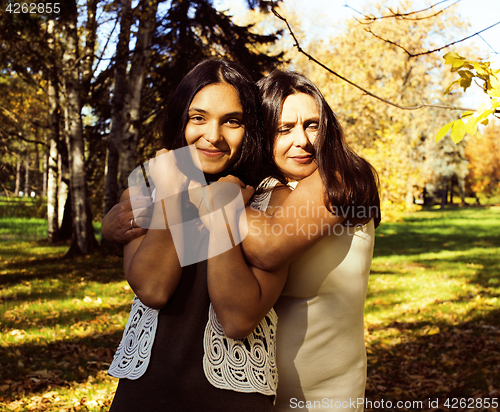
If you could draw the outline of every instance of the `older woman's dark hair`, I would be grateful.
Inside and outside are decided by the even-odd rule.
[[[275,70],[257,83],[260,90],[264,120],[264,127],[267,152],[273,155],[283,104],[288,96],[298,93],[304,93],[315,99],[320,117],[320,122],[316,139],[314,143],[315,149],[315,158],[325,190],[325,204],[329,211],[337,215],[346,217],[345,225],[354,225],[365,223],[369,218],[373,218],[376,226],[380,224],[380,201],[378,191],[378,177],[376,172],[368,162],[350,149],[345,140],[342,129],[332,110],[315,84],[304,76],[296,72]],[[281,181],[286,180],[280,170],[274,170],[272,174],[277,175]]]
[[[227,83],[235,88],[243,109],[245,130],[240,158],[224,173],[236,175],[244,182],[253,186],[257,185],[267,173],[260,165],[264,164],[262,118],[258,89],[252,79],[245,69],[236,63],[230,61],[213,59],[204,61],[195,66],[183,79],[177,87],[168,103],[162,127],[163,142],[166,148],[170,150],[177,149],[187,145],[185,137],[185,129],[189,119],[188,113],[189,107],[194,97],[200,90],[209,85],[219,83]]]

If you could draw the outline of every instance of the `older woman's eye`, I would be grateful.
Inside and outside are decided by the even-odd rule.
[[[287,126],[286,127],[282,127],[278,128],[277,133],[280,134],[286,134],[290,132],[291,130],[291,128]]]
[[[319,126],[320,125],[316,122],[312,122],[307,125],[307,129],[312,130],[318,130]]]

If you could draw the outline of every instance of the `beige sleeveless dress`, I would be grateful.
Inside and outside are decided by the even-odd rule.
[[[341,226],[299,257],[290,265],[288,278],[282,294],[275,306],[278,316],[277,339],[277,361],[279,381],[274,411],[362,411],[366,377],[366,354],[364,338],[364,308],[370,267],[373,255],[374,241],[374,224],[372,220],[366,225],[357,229]]]

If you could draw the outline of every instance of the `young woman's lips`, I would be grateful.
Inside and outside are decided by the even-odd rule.
[[[309,163],[313,160],[313,156],[311,155],[302,155],[300,156],[295,156],[291,157],[292,160],[296,162],[301,164],[305,164]]]
[[[208,157],[218,157],[223,155],[225,153],[223,152],[218,150],[204,149],[198,148],[199,151],[204,155]]]

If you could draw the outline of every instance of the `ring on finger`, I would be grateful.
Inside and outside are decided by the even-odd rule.
[[[134,219],[131,219],[130,223],[131,229],[134,229],[133,223]]]

